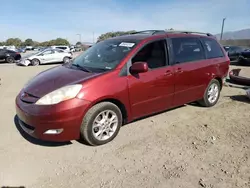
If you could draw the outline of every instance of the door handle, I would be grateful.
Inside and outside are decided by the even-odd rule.
[[[182,73],[184,71],[180,68],[176,68],[178,69],[174,72],[178,73]]]
[[[166,76],[171,76],[172,75],[172,71],[168,70],[163,74]]]

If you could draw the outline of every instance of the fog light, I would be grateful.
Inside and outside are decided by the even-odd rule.
[[[52,129],[48,130],[45,132],[43,133],[46,134],[59,134],[64,130],[62,129]]]

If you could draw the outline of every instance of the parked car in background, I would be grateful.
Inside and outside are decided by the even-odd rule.
[[[9,46],[4,46],[3,49],[11,50],[12,51],[17,51],[17,48],[13,45]]]
[[[248,50],[243,51],[239,57],[239,64],[241,65],[245,65],[250,66],[250,50],[246,49]]]
[[[230,59],[230,61],[234,61],[239,62],[240,58],[239,60],[239,55],[240,57],[241,53],[247,50],[246,48],[238,46],[224,46],[224,48],[227,52]]]
[[[20,53],[26,53],[26,48],[24,47],[22,48],[18,48],[16,51]]]
[[[42,51],[50,47],[40,47],[39,46],[38,51]]]
[[[61,62],[65,63],[69,63],[70,59],[72,59],[72,54],[59,49],[57,49],[47,48],[47,49],[33,53],[23,57],[17,64],[20,65],[28,66],[31,65],[36,66],[42,64],[53,63],[57,63]]]
[[[74,46],[71,46],[70,49],[71,52],[75,52],[76,51]]]
[[[17,61],[21,59],[21,57],[20,53],[12,50],[4,49],[0,49],[0,60],[3,60],[8,63],[15,63],[15,61]]]
[[[72,62],[44,71],[29,81],[16,97],[16,112],[22,129],[32,136],[40,139],[52,141],[65,141],[82,138],[91,145],[99,145],[107,143],[116,137],[122,125],[136,119],[179,106],[196,101],[202,106],[211,107],[215,105],[219,99],[223,83],[228,73],[230,61],[226,53],[215,37],[210,34],[182,31],[159,31],[155,30],[116,37],[99,42],[77,57]]]
[[[75,52],[79,52],[83,50],[82,49],[81,47],[75,47]]]
[[[71,52],[70,48],[68,47],[70,46],[64,46],[60,45],[62,46],[51,46],[52,49],[60,49],[65,51],[66,52]]]
[[[26,49],[27,51],[30,50],[28,51],[33,50],[33,46],[26,46]]]

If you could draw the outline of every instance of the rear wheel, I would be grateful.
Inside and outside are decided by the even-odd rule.
[[[108,102],[101,102],[92,107],[86,114],[82,122],[82,124],[80,130],[81,135],[84,140],[89,144],[93,146],[102,145],[107,143],[113,140],[117,135],[119,131],[123,121],[122,120],[122,114],[120,110],[115,104]]]
[[[209,84],[205,92],[202,100],[198,101],[200,105],[204,106],[205,107],[211,107],[213,106],[218,102],[220,95],[221,86],[218,80],[214,79],[209,83]]]
[[[37,59],[33,59],[31,62],[32,65],[35,66],[39,65],[40,63],[41,62]]]
[[[7,63],[14,63],[15,61],[16,60],[12,57],[7,57],[6,60]]]

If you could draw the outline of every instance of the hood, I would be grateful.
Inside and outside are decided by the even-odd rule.
[[[66,85],[70,84],[79,83],[89,79],[96,76],[100,75],[100,73],[93,73],[85,72],[80,70],[68,68],[64,66],[57,66],[59,67],[52,68],[42,72],[30,80],[24,89],[24,92],[39,98],[49,93]]]

